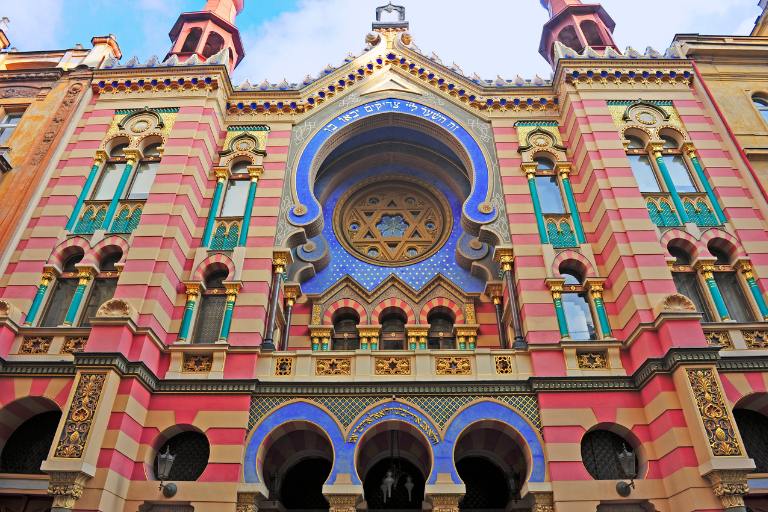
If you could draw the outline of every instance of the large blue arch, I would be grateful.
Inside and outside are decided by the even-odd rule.
[[[456,442],[461,434],[468,426],[480,421],[491,420],[505,423],[515,429],[525,441],[531,457],[531,472],[528,482],[544,482],[546,475],[546,469],[543,448],[536,431],[517,411],[499,403],[488,401],[482,401],[471,405],[455,416],[446,429],[442,443],[436,446],[434,451],[435,461],[432,473],[427,483],[436,485],[438,473],[449,474],[453,483],[458,484],[463,483],[456,470],[454,460],[454,450]]]
[[[293,183],[297,199],[304,211],[296,212],[297,204],[289,211],[288,218],[293,225],[304,227],[316,222],[322,214],[322,209],[314,194],[313,187],[312,164],[321,147],[339,130],[363,119],[385,113],[401,113],[429,121],[442,129],[457,140],[464,148],[471,162],[472,187],[469,195],[462,208],[463,213],[468,220],[478,225],[490,223],[496,218],[497,213],[494,208],[487,204],[490,199],[490,172],[484,155],[479,145],[469,132],[456,121],[443,113],[416,102],[390,98],[370,102],[348,110],[323,126],[309,141],[300,155]]]
[[[315,424],[325,432],[330,439],[334,453],[334,458],[332,468],[326,484],[331,485],[335,483],[337,476],[341,473],[348,473],[352,479],[352,484],[359,484],[354,467],[353,455],[350,450],[344,450],[345,441],[343,433],[334,419],[323,409],[313,404],[305,402],[293,402],[274,411],[261,422],[253,433],[247,445],[244,460],[244,482],[249,483],[260,483],[257,468],[257,457],[260,446],[267,435],[280,426],[290,422],[303,421]]]

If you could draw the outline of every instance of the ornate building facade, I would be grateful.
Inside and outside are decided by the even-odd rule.
[[[764,64],[756,56],[748,100],[729,112],[729,93],[715,94],[718,63],[702,73],[706,40],[680,36],[666,52],[616,48],[613,22],[602,6],[573,0],[541,0],[550,13],[539,51],[553,66],[552,80],[482,80],[420,53],[400,5],[379,7],[363,52],[300,83],[231,84],[230,74],[245,54],[235,22],[244,0],[209,0],[202,11],[183,13],[170,32],[172,47],[165,59],[121,61],[115,44],[106,59],[71,71],[86,87],[65,116],[50,112],[58,128],[39,160],[39,193],[13,203],[18,234],[4,238],[8,264],[0,280],[0,509],[15,512],[373,510],[584,512],[766,511],[768,496],[768,197],[747,142],[766,130],[760,94]],[[743,46],[760,47],[762,18],[754,35],[737,41]],[[750,108],[751,125],[734,130],[729,126]],[[10,142],[33,144],[19,133]]]

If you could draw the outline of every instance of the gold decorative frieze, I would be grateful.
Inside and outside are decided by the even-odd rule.
[[[761,349],[768,348],[768,331],[762,330],[742,330],[742,334],[744,338],[746,344],[748,348],[753,349]]]
[[[514,369],[513,360],[512,356],[508,355],[494,357],[495,367],[496,374],[502,375],[506,375],[514,373]]]
[[[407,357],[375,357],[375,375],[411,375],[411,360]]]
[[[292,374],[293,370],[293,357],[276,357],[275,360],[274,376],[288,376]]]
[[[687,374],[712,451],[715,456],[730,456],[741,455],[742,451],[738,441],[717,381],[718,377],[712,368],[704,369],[687,369]]]
[[[460,494],[434,494],[430,496],[432,503],[432,512],[459,512],[459,503],[464,496]]]
[[[47,354],[53,339],[52,337],[34,336],[36,337],[24,337],[18,352],[21,354]]]
[[[471,359],[468,357],[438,357],[436,360],[436,371],[437,375],[471,375],[472,371]]]
[[[329,512],[354,512],[357,510],[356,505],[358,499],[358,495],[351,494],[353,495],[325,495],[329,503]]]
[[[182,372],[189,373],[203,373],[211,371],[213,362],[213,354],[184,353],[183,357]]]
[[[84,351],[88,338],[83,336],[78,337],[66,337],[63,344],[61,349],[61,353],[65,353],[72,354],[82,352]]]
[[[703,331],[708,345],[713,346],[719,346],[723,348],[734,348],[733,342],[730,335],[728,331]]]
[[[590,351],[590,352],[577,353],[577,361],[579,369],[608,369],[608,356],[607,351]]]
[[[344,375],[348,376],[351,375],[351,369],[352,365],[351,358],[322,358],[316,360],[315,367],[315,375],[322,376]]]
[[[71,406],[55,452],[55,457],[68,458],[81,458],[83,453],[106,378],[106,373],[82,373],[78,381]]]

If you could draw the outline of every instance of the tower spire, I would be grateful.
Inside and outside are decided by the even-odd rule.
[[[550,63],[554,65],[554,45],[556,40],[580,53],[587,45],[597,50],[603,50],[610,47],[618,51],[612,35],[616,24],[600,4],[584,4],[579,0],[540,0],[542,6],[546,8],[550,15],[550,19],[544,26],[539,51]]]
[[[176,55],[181,63],[195,55],[203,61],[225,49],[228,49],[228,68],[231,73],[244,57],[244,51],[239,32],[235,24],[236,17],[244,8],[244,0],[207,0],[204,8],[200,11],[182,13],[169,33],[172,45],[167,57]]]

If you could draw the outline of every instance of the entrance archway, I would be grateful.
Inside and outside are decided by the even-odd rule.
[[[386,421],[378,424],[370,429],[361,440],[357,456],[357,472],[363,482],[364,496],[369,510],[421,510],[423,506],[426,479],[432,468],[432,456],[428,442],[418,430],[410,424],[400,421]]]
[[[524,442],[518,433],[508,425],[495,420],[482,420],[472,424],[462,432],[455,445],[454,458],[457,471],[466,486],[466,492],[459,504],[461,511],[509,511],[513,510],[530,511],[532,504],[527,500],[521,500],[520,491],[528,473],[528,462],[522,448]]]
[[[285,510],[326,511],[330,507],[323,495],[322,488],[330,473],[333,463],[333,448],[328,436],[315,424],[301,421],[297,421],[285,425],[270,433],[264,440],[263,474],[265,483],[269,491],[269,500],[279,501]]]

